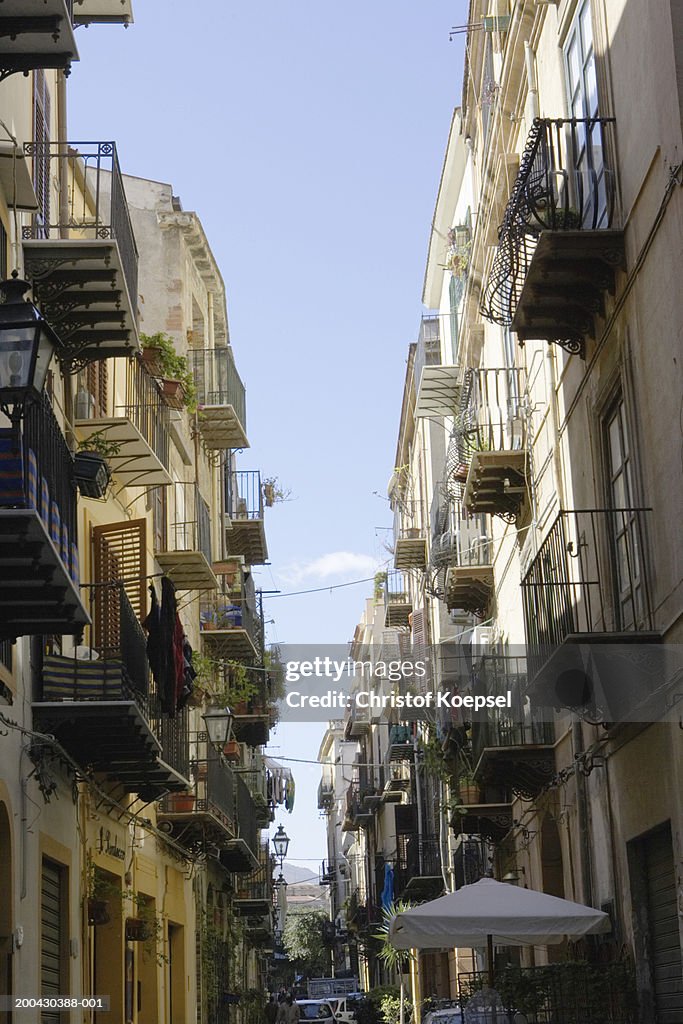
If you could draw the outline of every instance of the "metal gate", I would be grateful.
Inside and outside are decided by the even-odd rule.
[[[650,956],[657,1024],[679,1024],[683,1019],[683,970],[676,895],[676,887],[671,830],[669,824],[643,839],[643,854],[647,893],[647,906]]]
[[[41,995],[49,997],[63,995],[62,976],[63,916],[64,899],[62,870],[58,865],[44,858],[42,865],[41,888],[41,937],[40,956],[41,978]],[[60,1018],[59,1011],[42,1013],[40,1018],[41,1024],[59,1024]]]

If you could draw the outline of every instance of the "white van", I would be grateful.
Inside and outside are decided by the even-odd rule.
[[[326,998],[332,1007],[336,1021],[340,1024],[355,1024],[356,1018],[355,1009],[352,1008],[353,1000],[349,1000],[346,995],[333,995]]]

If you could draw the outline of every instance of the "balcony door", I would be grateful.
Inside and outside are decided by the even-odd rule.
[[[627,426],[623,397],[620,393],[609,408],[604,419],[608,497],[611,516],[610,538],[612,551],[616,625],[618,629],[628,631],[638,629],[642,622],[644,613],[643,575],[642,568],[642,539],[639,528],[640,520],[635,511],[632,452]]]
[[[606,227],[609,219],[607,185],[603,149],[602,130],[599,123],[594,125],[578,124],[569,128],[572,137],[567,140],[568,154],[572,155],[573,181],[558,177],[558,191],[568,186],[570,190],[569,207],[580,211],[581,227],[587,230]],[[579,6],[568,35],[564,50],[564,56],[569,115],[573,119],[595,119],[599,117],[598,93],[590,0],[584,0]],[[563,209],[563,200],[558,203],[558,209]],[[569,171],[569,160],[566,165]]]

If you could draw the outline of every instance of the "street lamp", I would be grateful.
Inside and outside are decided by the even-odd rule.
[[[33,303],[22,296],[30,287],[29,283],[16,276],[0,283],[0,290],[4,295],[4,301],[0,306],[0,410],[8,416],[14,429],[17,430],[26,404],[39,398],[43,390],[49,365],[55,352],[63,347],[61,341]]]
[[[229,739],[234,717],[229,707],[214,707],[207,710],[203,716],[209,740],[216,750],[222,751]]]
[[[278,828],[272,840],[276,856],[280,862],[280,868],[282,872],[283,863],[288,851],[290,840],[286,833],[282,824]]]

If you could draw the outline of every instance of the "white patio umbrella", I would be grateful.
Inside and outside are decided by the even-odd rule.
[[[492,985],[492,945],[543,945],[560,943],[565,937],[578,938],[584,935],[610,931],[609,915],[596,909],[536,891],[486,878],[397,915],[390,924],[389,940],[396,949],[432,949],[458,946],[471,947],[488,945],[489,980]]]

